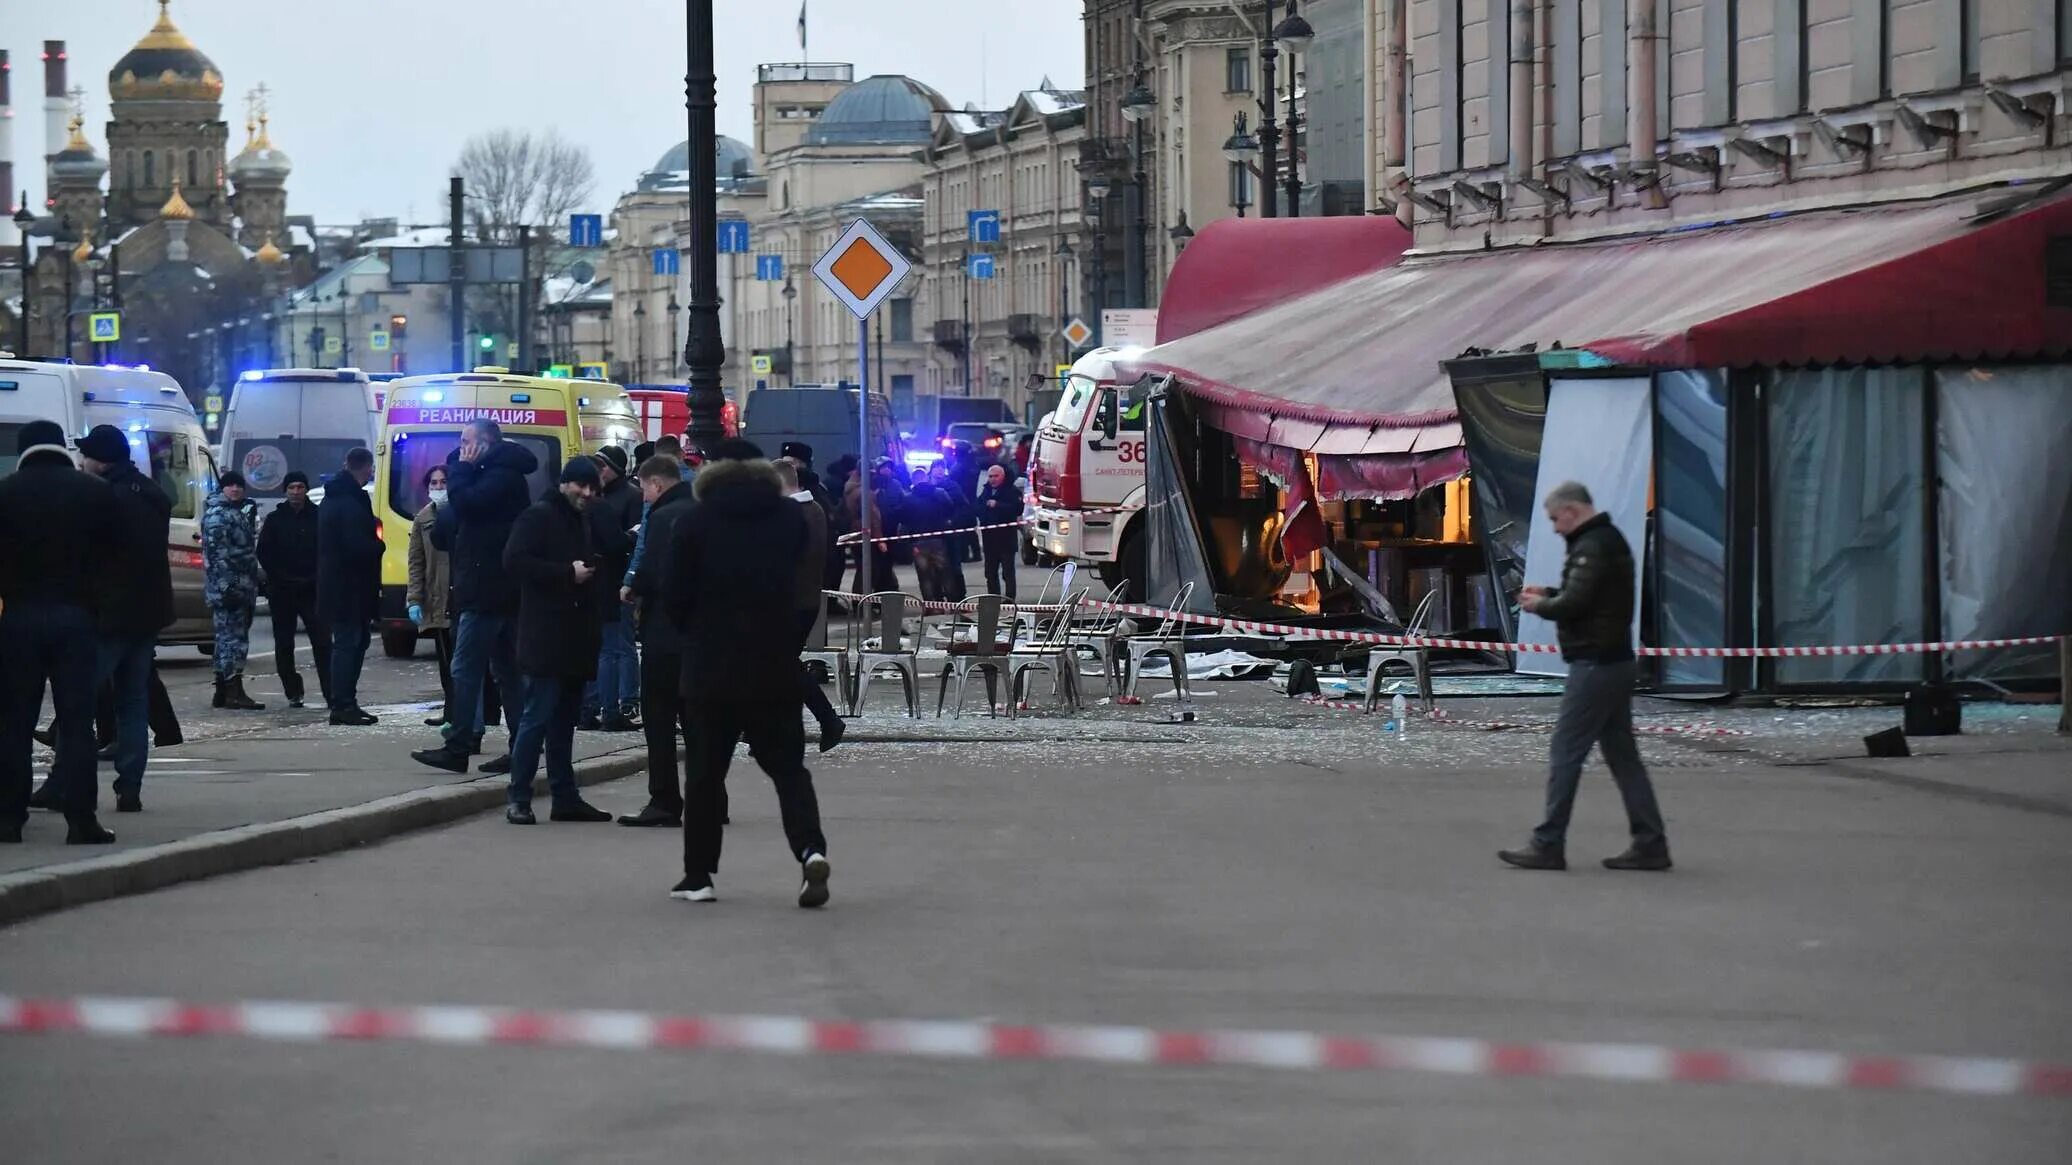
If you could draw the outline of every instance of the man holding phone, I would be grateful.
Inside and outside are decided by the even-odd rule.
[[[517,581],[519,601],[516,639],[518,666],[524,677],[523,709],[513,736],[507,819],[512,824],[535,825],[531,804],[534,780],[544,751],[553,804],[550,819],[557,822],[605,822],[612,817],[582,800],[575,780],[572,751],[585,683],[596,674],[601,638],[601,598],[606,581],[584,510],[597,496],[601,478],[594,460],[577,456],[563,466],[557,490],[528,508],[513,525],[502,564]]]

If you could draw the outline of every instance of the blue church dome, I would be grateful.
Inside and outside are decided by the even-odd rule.
[[[824,109],[804,139],[808,145],[848,145],[871,144],[925,145],[932,133],[932,114],[947,107],[941,95],[922,83],[901,75],[874,75],[844,90]]]

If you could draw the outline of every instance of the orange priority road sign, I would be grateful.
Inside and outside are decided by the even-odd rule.
[[[811,268],[815,277],[859,319],[865,319],[895,290],[911,271],[911,263],[864,219],[856,219]]]

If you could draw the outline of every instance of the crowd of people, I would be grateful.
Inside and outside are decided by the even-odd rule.
[[[961,441],[945,459],[936,462],[923,474],[913,474],[889,458],[880,458],[871,469],[868,521],[864,513],[863,480],[850,473],[838,515],[843,533],[859,531],[874,542],[870,578],[864,579],[860,565],[853,589],[872,592],[899,590],[896,566],[912,565],[920,597],[927,601],[962,602],[968,595],[964,564],[982,561],[986,593],[1016,597],[1015,561],[1019,552],[1023,497],[1007,461],[989,461]]]

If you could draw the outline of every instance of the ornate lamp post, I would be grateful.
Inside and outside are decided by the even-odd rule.
[[[687,44],[686,105],[688,122],[691,272],[688,331],[683,355],[688,372],[689,437],[693,445],[705,449],[723,438],[724,395],[721,376],[726,354],[721,331],[716,242],[717,228],[716,91],[713,0],[686,0]]]
[[[1296,58],[1307,51],[1314,38],[1313,27],[1296,10],[1296,0],[1288,0],[1288,16],[1273,29],[1273,37],[1288,59],[1286,101],[1287,168],[1285,182],[1288,217],[1299,217],[1302,186],[1299,163],[1300,114],[1297,109],[1297,79]],[[1268,103],[1270,108],[1273,96],[1269,94]]]
[[[1240,218],[1244,217],[1246,209],[1251,204],[1249,195],[1252,163],[1261,155],[1260,141],[1249,132],[1245,113],[1241,111],[1234,116],[1234,133],[1224,144],[1222,150],[1224,158],[1232,164],[1231,203]]]

